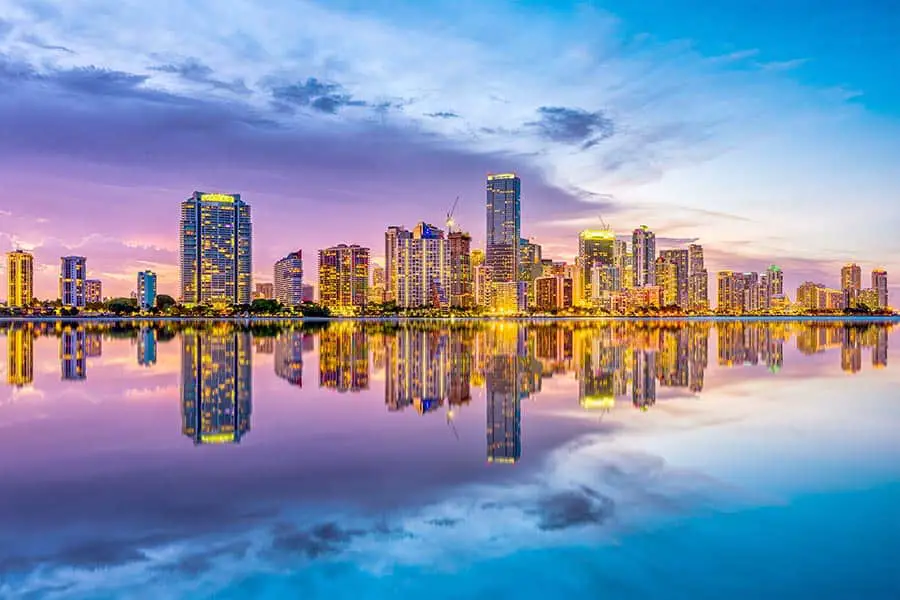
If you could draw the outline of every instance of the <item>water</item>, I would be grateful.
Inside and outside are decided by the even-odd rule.
[[[900,405],[897,334],[889,322],[766,321],[671,323],[568,321],[551,323],[478,322],[396,325],[341,322],[302,328],[295,324],[238,326],[138,322],[113,326],[62,322],[2,325],[0,418],[0,597],[71,598],[599,598],[900,598],[895,562],[900,550]]]

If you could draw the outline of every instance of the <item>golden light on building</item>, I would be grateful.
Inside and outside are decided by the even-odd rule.
[[[31,305],[33,298],[33,255],[23,250],[15,250],[7,254],[8,293],[7,298],[8,306],[12,308],[23,308]]]

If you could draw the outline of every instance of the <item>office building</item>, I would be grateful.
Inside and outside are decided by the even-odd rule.
[[[776,265],[770,265],[765,275],[766,295],[766,299],[765,308],[770,309],[776,308],[782,304],[784,299],[784,275],[780,267]]]
[[[34,267],[32,254],[22,250],[17,250],[7,253],[7,265],[8,287],[7,303],[10,308],[23,308],[31,306],[34,296],[33,277]]]
[[[656,284],[655,279],[656,243],[655,234],[645,225],[634,230],[632,238],[633,281],[635,287],[640,287],[654,285]]]
[[[467,233],[459,231],[450,231],[448,235],[450,259],[450,306],[461,308],[472,308],[475,304],[475,300],[473,270],[471,260],[471,236]]]
[[[76,256],[61,257],[61,262],[59,282],[59,293],[61,302],[64,307],[84,308],[86,302],[86,257]]]
[[[697,244],[690,244],[688,251],[689,272],[688,297],[688,302],[690,310],[700,312],[705,311],[709,309],[709,295],[708,290],[709,280],[709,276],[704,264],[704,254],[702,246]]]
[[[147,270],[139,272],[137,276],[137,299],[140,310],[145,311],[155,307],[157,299],[157,276],[155,272]]]
[[[85,304],[97,304],[102,303],[103,299],[102,288],[102,284],[101,280],[93,279],[85,280]]]
[[[487,176],[486,213],[486,265],[491,269],[492,283],[508,283],[518,281],[519,275],[520,214],[521,179],[513,173],[491,174]]]
[[[844,292],[846,301],[849,306],[854,306],[861,290],[861,275],[862,271],[859,265],[853,263],[849,263],[841,268],[841,288]]]
[[[657,286],[662,289],[663,297],[663,306],[677,306],[679,294],[677,265],[673,262],[669,262],[661,255],[656,261],[654,269]]]
[[[557,311],[572,308],[573,304],[573,280],[562,275],[539,276],[535,281],[535,308],[540,311]]]
[[[276,261],[273,268],[272,296],[284,306],[293,307],[299,306],[303,301],[303,269],[302,250],[297,250]]]
[[[228,305],[233,304],[245,305],[251,303],[252,259],[252,231],[250,206],[242,201],[239,194],[226,194],[194,192],[191,198],[184,201],[181,206],[180,239],[180,271],[181,301],[187,305],[200,304]]]
[[[369,257],[370,249],[354,245],[342,244],[319,251],[319,304],[332,309],[346,309],[364,306],[368,299]]]
[[[614,266],[616,261],[616,238],[612,230],[606,228],[597,230],[584,230],[579,233],[578,250],[578,263],[580,270],[579,284],[576,291],[578,305],[590,305],[594,297],[592,278],[592,269],[596,266]]]
[[[396,257],[397,286],[396,291],[398,306],[405,308],[433,307],[437,308],[449,306],[450,295],[450,253],[449,242],[445,237],[443,231],[432,225],[420,221],[410,237],[404,236],[398,237]]]
[[[879,309],[885,309],[889,307],[888,275],[884,269],[874,269],[871,274],[872,288],[875,292],[877,296],[877,304]]]
[[[690,259],[689,250],[679,249],[674,249],[670,250],[664,250],[659,253],[664,262],[675,266],[675,300],[674,304],[683,309],[689,308],[690,304],[690,296],[689,292],[690,282],[690,270],[689,272]],[[658,286],[662,284],[657,280]]]

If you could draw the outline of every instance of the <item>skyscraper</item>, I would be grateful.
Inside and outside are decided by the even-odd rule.
[[[689,275],[688,294],[689,308],[693,311],[704,311],[709,309],[709,296],[708,292],[709,278],[704,262],[704,254],[702,246],[695,244],[691,244],[688,249]]]
[[[372,278],[369,290],[369,302],[371,303],[380,304],[385,302],[385,293],[386,272],[384,268],[376,264],[371,264]]]
[[[184,201],[181,206],[180,242],[181,298],[185,304],[249,304],[251,300],[252,256],[252,231],[250,206],[242,201],[239,194],[226,194],[194,192],[191,198]]]
[[[487,192],[486,205],[487,221],[486,244],[486,264],[490,269],[493,283],[509,283],[518,281],[519,269],[520,217],[521,179],[513,173],[504,174],[489,174],[487,178]]]
[[[524,284],[526,290],[527,304],[533,303],[534,299],[534,282],[536,278],[542,275],[542,246],[522,237],[519,244],[519,281]]]
[[[616,255],[615,249],[616,243],[615,235],[610,228],[595,230],[584,230],[579,233],[578,260],[580,271],[580,283],[578,293],[577,304],[583,305],[590,304],[595,295],[592,288],[592,269],[596,266],[614,266]]]
[[[366,305],[368,299],[369,249],[354,245],[341,244],[337,246],[319,250],[319,303],[328,308],[343,308],[360,307]]]
[[[299,306],[303,301],[303,268],[302,251],[298,250],[288,254],[274,264],[273,273],[274,298],[283,305],[293,307]]]
[[[681,308],[685,309],[689,308],[689,250],[677,249],[671,250],[664,250],[660,252],[660,257],[667,263],[675,266],[675,304]],[[657,285],[663,285],[658,280]]]
[[[678,272],[676,263],[670,262],[664,257],[660,256],[656,261],[655,267],[656,285],[662,289],[663,297],[663,306],[673,306],[678,305],[678,295],[679,291],[678,280]]]
[[[861,290],[861,269],[858,264],[848,263],[841,270],[841,288],[845,295],[847,306],[853,306]]]
[[[85,274],[86,276],[86,261],[85,257],[75,256],[61,257],[61,262],[59,282],[59,293],[61,302],[63,306],[68,307],[83,308],[86,303]]]
[[[252,382],[252,339],[249,331],[240,331],[225,325],[218,325],[209,330],[187,330],[182,333],[182,354],[181,393],[183,424],[182,433],[193,440],[195,445],[238,443],[250,429]]]
[[[780,300],[784,298],[784,275],[780,267],[776,265],[770,265],[767,270],[765,277],[766,289],[766,303],[765,308],[770,309]]]
[[[634,287],[641,287],[655,285],[655,277],[656,243],[655,234],[645,225],[634,230],[632,237],[632,247],[633,261],[634,283]]]
[[[85,280],[85,304],[98,304],[103,301],[102,286],[101,280],[93,279]]]
[[[8,294],[7,299],[8,306],[12,308],[23,308],[31,305],[33,298],[33,255],[20,249],[7,253]]]
[[[889,307],[889,298],[887,272],[883,269],[874,269],[871,274],[872,282],[872,288],[875,292],[877,296],[877,302],[879,310]]]
[[[734,272],[730,271],[719,271],[717,277],[717,311],[720,313],[736,313],[741,312],[742,302],[738,294],[736,277]]]
[[[401,226],[389,226],[386,231],[385,236],[385,287],[384,302],[397,302],[397,252],[398,244],[400,239],[411,238],[412,233]]]
[[[448,235],[450,259],[450,303],[452,307],[471,308],[475,303],[473,271],[471,261],[471,236],[467,233],[459,231],[451,231]]]
[[[139,272],[137,276],[137,299],[140,310],[145,311],[150,309],[156,306],[157,292],[157,276],[155,272],[147,270]]]
[[[421,221],[416,227],[411,237],[401,236],[397,242],[397,287],[396,292],[398,305],[405,308],[430,307],[449,307],[450,297],[450,271],[451,261],[449,243],[442,230]]]

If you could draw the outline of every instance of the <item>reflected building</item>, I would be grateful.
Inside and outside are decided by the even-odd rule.
[[[193,440],[195,445],[238,443],[250,429],[252,386],[252,345],[251,334],[247,331],[232,330],[229,326],[217,326],[210,330],[189,330],[182,333],[182,371],[181,394],[183,417],[182,433]]]
[[[151,327],[142,327],[138,333],[137,342],[137,361],[140,366],[153,366],[157,361],[157,332],[155,328]]]
[[[521,458],[521,400],[528,397],[521,390],[528,385],[524,382],[519,357],[526,356],[526,329],[509,324],[501,324],[489,332],[491,338],[489,347],[493,347],[493,355],[488,358],[485,374],[487,437],[487,459],[489,463],[515,463]]]
[[[23,326],[12,327],[7,334],[7,384],[20,387],[33,383],[34,373],[34,333],[31,323]]]
[[[85,331],[85,356],[88,358],[100,358],[102,355],[102,333],[98,331]]]
[[[255,336],[253,339],[255,350],[257,354],[273,354],[275,350],[275,337],[269,336]]]
[[[656,400],[656,353],[643,350],[635,350],[634,357],[632,381],[632,401],[634,406],[639,409],[645,411],[655,404]]]
[[[889,328],[881,326],[875,328],[875,341],[872,350],[872,365],[876,368],[882,368],[887,366],[888,362],[888,336]]]
[[[369,367],[368,332],[350,323],[340,323],[331,326],[320,334],[319,367],[319,386],[341,392],[357,392],[369,388]]]
[[[303,369],[304,334],[299,331],[289,331],[281,334],[274,342],[274,368],[276,376],[297,387],[302,387]]]
[[[75,328],[68,327],[62,330],[60,338],[59,355],[61,366],[61,376],[63,380],[84,380],[86,376],[86,334],[84,328]]]

